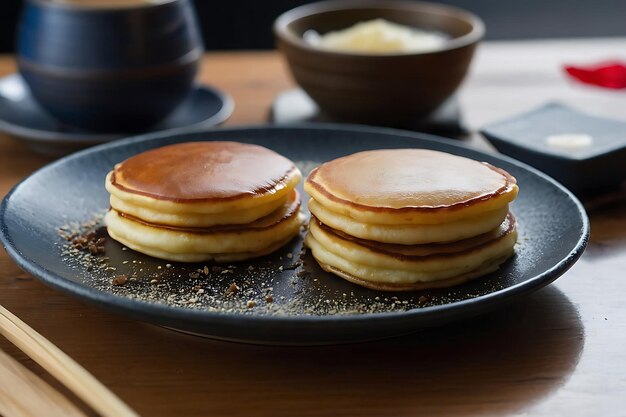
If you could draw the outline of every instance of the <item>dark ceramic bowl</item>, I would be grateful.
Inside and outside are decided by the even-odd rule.
[[[312,98],[326,114],[334,120],[401,127],[412,126],[418,121],[425,118],[454,93],[465,76],[477,44],[484,35],[484,25],[478,17],[465,11],[448,6],[404,0],[340,0],[308,4],[291,10],[279,16],[273,25],[279,49],[283,52],[294,79]],[[345,29],[357,23],[381,17],[395,23],[444,34],[449,38],[442,47],[432,51],[417,53],[402,53],[379,55],[329,51],[311,45],[302,38],[306,30],[314,30],[321,34],[334,30]]]
[[[73,3],[59,3],[48,0],[26,0],[18,32],[18,63],[19,69],[37,101],[52,115],[64,123],[78,127],[102,132],[143,130],[163,119],[181,103],[191,89],[203,48],[201,38],[190,0],[163,0],[159,2],[116,7],[91,7]]]

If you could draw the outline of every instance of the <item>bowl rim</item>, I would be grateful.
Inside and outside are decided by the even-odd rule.
[[[274,35],[279,39],[301,49],[316,53],[350,57],[373,57],[377,58],[417,56],[440,53],[461,48],[477,43],[485,36],[485,25],[481,18],[475,14],[463,9],[443,4],[419,1],[405,0],[326,0],[302,5],[284,12],[275,19],[273,27]],[[408,10],[456,17],[469,23],[472,29],[464,35],[446,40],[443,45],[431,50],[419,52],[399,52],[379,54],[356,52],[337,51],[313,46],[288,28],[291,23],[302,18],[322,13],[354,9],[366,9],[373,8],[395,10]]]

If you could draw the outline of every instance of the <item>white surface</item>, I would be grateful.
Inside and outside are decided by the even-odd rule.
[[[603,38],[601,39],[572,39],[564,40],[487,42],[479,46],[476,56],[467,79],[461,90],[460,99],[466,124],[472,129],[478,129],[485,125],[535,108],[552,101],[560,102],[587,113],[617,119],[626,120],[626,90],[611,90],[583,84],[571,79],[563,69],[564,65],[586,65],[620,58],[626,60],[626,38]]]

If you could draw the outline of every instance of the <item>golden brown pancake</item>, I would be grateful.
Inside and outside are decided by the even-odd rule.
[[[369,282],[373,285],[384,284],[392,284],[398,288],[411,288],[418,283],[424,286],[435,283],[434,287],[440,286],[442,281],[468,275],[476,271],[484,271],[486,267],[496,267],[512,254],[516,238],[514,219],[510,215],[499,228],[482,237],[438,246],[432,245],[392,245],[366,241],[338,234],[329,228],[312,219],[306,241],[314,257],[319,263],[356,278]]]
[[[150,204],[135,204],[130,198],[119,198],[114,190],[110,198],[110,206],[120,212],[126,213],[134,217],[146,220],[150,223],[188,227],[208,227],[223,224],[246,224],[269,214],[283,205],[288,199],[290,195],[285,195],[271,201],[256,206],[243,209],[233,209],[217,213],[195,212],[198,208],[197,204],[186,204],[177,203],[177,210],[168,211],[154,202]],[[284,191],[292,191],[291,187]]]
[[[466,218],[446,223],[432,224],[375,224],[365,223],[327,209],[314,199],[310,199],[308,205],[309,211],[322,222],[335,229],[359,238],[387,243],[395,243],[407,245],[411,245],[438,242],[449,242],[467,238],[487,232],[495,228],[503,222],[509,210],[507,205],[497,209],[479,214],[471,218]]]
[[[111,205],[118,203],[158,213],[174,215],[195,215],[198,220],[189,220],[189,225],[207,226],[224,222],[245,223],[268,214],[278,206],[277,200],[285,201],[292,190],[301,179],[301,173],[291,161],[272,151],[257,145],[218,141],[214,142],[195,142],[172,145],[144,152],[116,165],[113,171],[108,174],[104,185],[114,198]],[[223,217],[233,211],[246,212],[243,216],[228,219]],[[196,215],[211,215],[203,221]],[[147,218],[157,223],[164,221],[158,218]],[[177,219],[179,224],[185,225],[184,221]]]
[[[133,249],[149,255],[175,261],[188,262],[196,262],[212,260],[223,262],[245,259],[266,254],[270,248],[277,248],[276,243],[281,243],[278,247],[287,242],[297,234],[302,223],[300,211],[300,200],[297,191],[293,190],[291,197],[282,207],[269,215],[245,225],[223,225],[204,228],[192,228],[158,225],[154,225],[112,209],[105,216],[108,232],[113,238]]]
[[[212,260],[226,262],[260,256],[276,249],[296,235],[302,222],[300,214],[300,199],[295,187],[301,178],[300,172],[290,160],[262,146],[233,142],[193,142],[167,146],[147,151],[118,164],[107,176],[105,185],[111,196],[110,201],[111,209],[104,218],[111,237],[139,252],[169,260],[188,262]]]
[[[514,218],[509,212],[509,203],[516,197],[518,190],[515,178],[506,172],[489,164],[437,151],[414,149],[398,149],[361,152],[325,163],[312,171],[305,183],[305,189],[310,195],[309,206],[312,216],[305,242],[322,268],[350,281],[369,288],[398,291],[443,287],[457,284],[493,271],[512,254],[517,237]]]
[[[374,254],[380,253],[389,255],[402,260],[423,260],[429,258],[438,258],[445,259],[446,255],[450,254],[454,255],[462,253],[466,253],[474,249],[482,247],[495,241],[510,233],[516,229],[515,219],[512,213],[508,213],[503,222],[493,229],[486,233],[470,238],[452,242],[411,245],[382,243],[374,241],[356,238],[331,228],[324,224],[313,216],[310,222],[311,228],[316,229],[322,229],[324,232],[333,234],[340,238],[354,243],[368,250]]]
[[[504,171],[485,163],[441,152],[421,149],[392,149],[360,152],[325,163],[312,171],[305,183],[305,189],[315,200],[328,209],[365,223],[378,224],[436,224],[458,220],[503,207],[515,198],[518,190],[515,178]]]
[[[130,158],[115,167],[111,181],[112,186],[128,192],[163,200],[179,202],[202,202],[232,200],[252,198],[275,194],[277,190],[285,188],[297,169],[292,161],[262,146],[233,142],[193,142],[171,145],[147,151]]]
[[[451,287],[462,284],[470,280],[484,276],[499,269],[500,265],[508,259],[511,255],[506,255],[499,259],[491,260],[480,267],[472,271],[450,278],[442,279],[434,281],[422,282],[417,282],[410,284],[403,284],[383,282],[375,282],[362,279],[327,264],[319,263],[322,268],[327,272],[332,273],[358,285],[375,290],[384,291],[415,291],[420,290]]]

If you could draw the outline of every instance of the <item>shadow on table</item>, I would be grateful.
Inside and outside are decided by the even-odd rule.
[[[318,347],[275,347],[246,345],[205,340],[154,328],[149,332],[170,349],[173,360],[158,365],[159,373],[186,380],[193,388],[187,392],[177,392],[169,411],[159,409],[165,416],[170,412],[181,415],[204,409],[206,415],[239,414],[304,416],[315,415],[356,415],[363,416],[419,414],[466,415],[486,415],[511,413],[545,397],[564,383],[575,368],[584,345],[584,330],[575,308],[563,293],[554,287],[549,287],[505,309],[470,320],[400,338],[360,344]],[[132,380],[149,378],[142,369]],[[200,405],[191,403],[200,396],[206,399]],[[146,415],[152,415],[149,404],[145,404]]]
[[[624,228],[624,222],[626,219],[626,184],[625,182],[620,190],[585,202],[585,207],[587,210],[590,218],[591,228],[590,242],[585,253],[585,259],[592,261],[598,259],[603,259],[609,256],[622,254],[626,249],[626,228]]]

